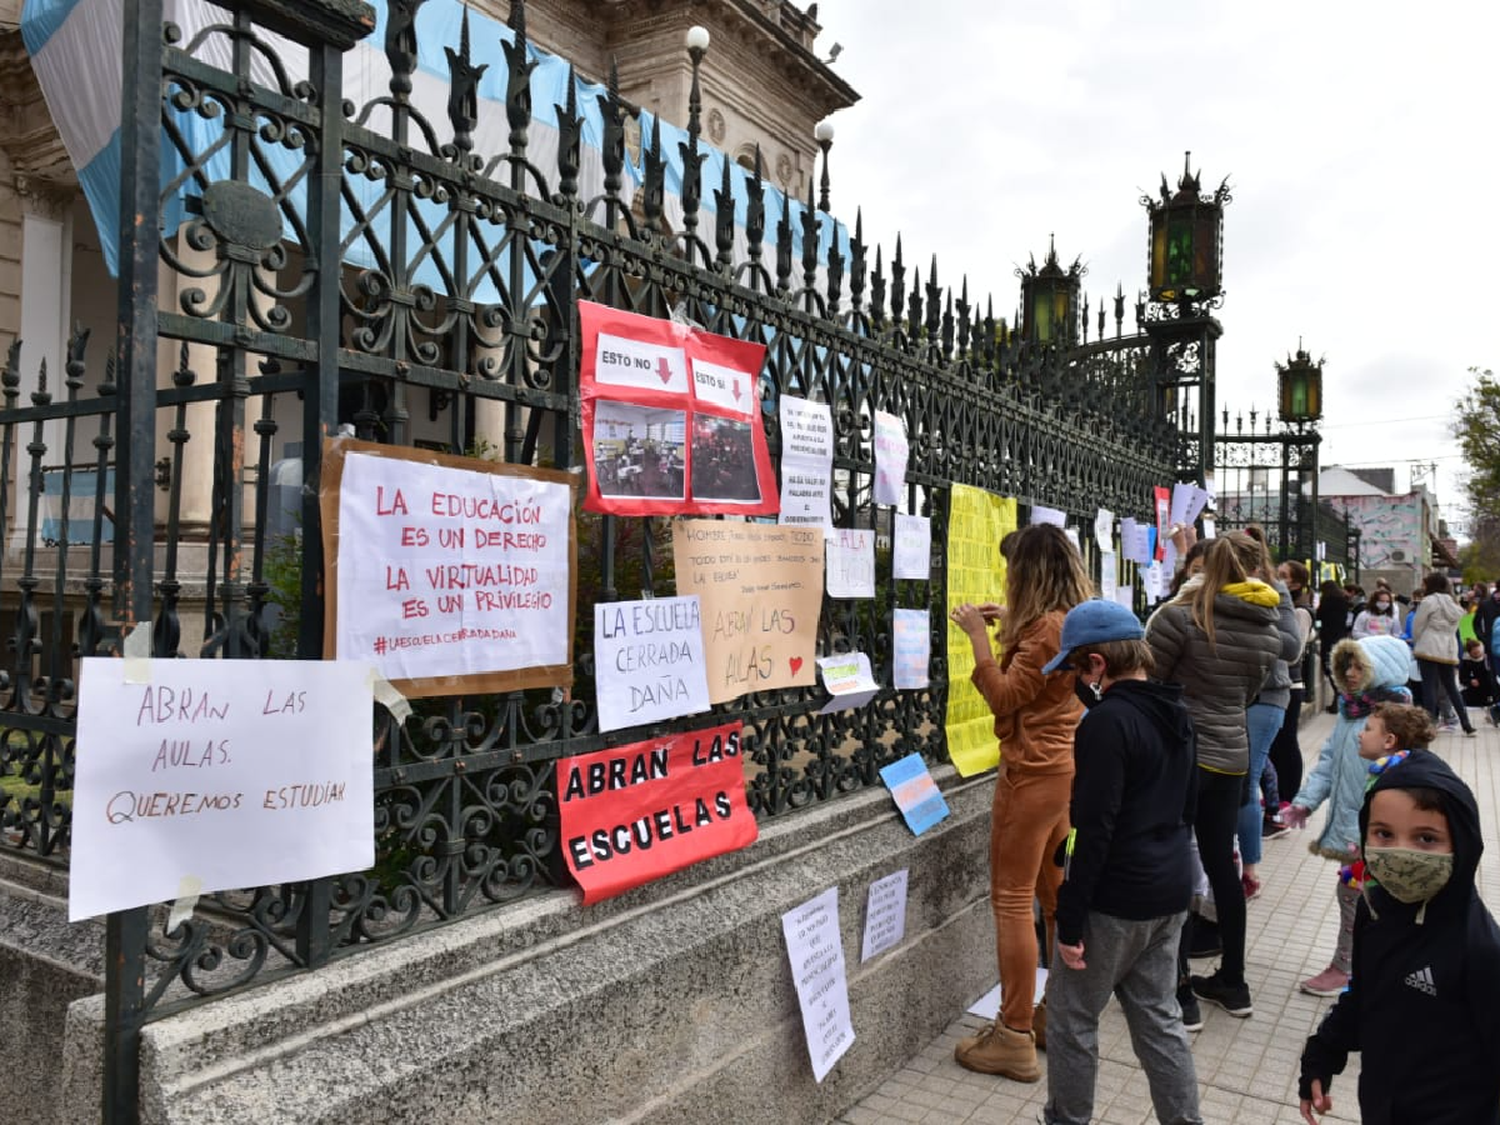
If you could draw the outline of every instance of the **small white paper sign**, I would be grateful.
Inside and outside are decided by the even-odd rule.
[[[1114,548],[1113,536],[1114,526],[1114,516],[1112,512],[1102,508],[1098,511],[1094,524],[1095,539],[1101,552],[1111,552]]]
[[[874,503],[881,505],[896,505],[901,503],[909,452],[904,420],[894,415],[877,410],[874,415],[874,435],[876,470],[874,486]]]
[[[1162,592],[1162,569],[1159,563],[1153,563],[1149,566],[1145,567],[1140,570],[1145,598],[1148,605],[1153,605],[1160,600]]]
[[[803,1022],[811,1062],[816,1081],[821,1083],[838,1059],[848,1050],[855,1038],[849,1010],[846,969],[838,918],[838,888],[834,887],[782,916],[783,932]]]
[[[1149,538],[1150,525],[1140,523],[1130,517],[1121,517],[1121,544],[1123,557],[1144,567],[1151,561],[1151,552]]]
[[[1212,539],[1216,537],[1216,528],[1215,519],[1211,518],[1204,518],[1202,522],[1203,532],[1203,538],[1206,540]]]
[[[1134,612],[1134,587],[1132,583],[1118,584],[1115,593],[1115,601]]]
[[[1207,504],[1209,497],[1207,491],[1190,482],[1178,482],[1173,485],[1171,505],[1170,523],[1188,526],[1194,523]]]
[[[926,689],[929,685],[929,673],[931,653],[930,611],[923,609],[895,609],[893,617],[893,684],[897,690]]]
[[[1030,514],[1030,525],[1038,525],[1049,524],[1062,528],[1066,525],[1066,515],[1063,511],[1053,508],[1040,505],[1033,505]]]
[[[1112,552],[1103,552],[1101,556],[1101,566],[1100,597],[1105,600],[1115,600],[1118,574],[1117,569],[1117,556]]]
[[[825,688],[832,697],[819,713],[825,714],[861,707],[869,703],[879,691],[879,685],[874,679],[868,656],[863,651],[825,656],[816,659],[823,676]]]
[[[709,703],[698,596],[697,595],[595,604],[594,644],[599,726],[603,732],[708,711]]]
[[[898,579],[928,580],[930,576],[931,546],[931,521],[926,517],[896,513],[894,524],[893,563],[893,578]]]
[[[205,660],[86,658],[80,675],[69,892],[69,921],[179,898],[183,892],[204,893],[297,881],[368,869],[375,860],[372,748],[373,668],[353,661]]]
[[[830,406],[784,394],[778,402],[782,445],[780,507],[778,522],[782,524],[821,527],[827,533],[832,530],[831,489],[833,447],[833,428]]]
[[[826,590],[829,597],[854,599],[873,598],[875,594],[875,532],[867,529],[836,529],[826,543]]]
[[[1081,546],[1079,532],[1077,528],[1071,527],[1065,527],[1063,530],[1065,535],[1075,550],[1081,554]]]
[[[868,891],[861,955],[862,963],[899,944],[904,939],[909,869],[903,869],[870,884]]]
[[[984,1019],[993,1020],[998,1019],[1002,994],[1002,986],[998,984],[977,1001],[968,1009],[968,1013]],[[1034,990],[1034,996],[1039,999],[1044,996],[1048,970],[1039,966],[1036,971]]]

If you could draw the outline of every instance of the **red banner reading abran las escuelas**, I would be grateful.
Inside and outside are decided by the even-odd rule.
[[[585,903],[596,903],[705,859],[744,847],[758,839],[758,827],[746,801],[740,745],[741,722],[683,733],[560,760],[558,770],[562,842],[567,864],[583,890]]]

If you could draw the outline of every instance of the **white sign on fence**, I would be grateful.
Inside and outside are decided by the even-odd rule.
[[[79,688],[68,915],[72,921],[194,894],[304,880],[371,867],[374,861],[372,716],[374,675],[369,665],[353,662],[88,658],[83,660]]]

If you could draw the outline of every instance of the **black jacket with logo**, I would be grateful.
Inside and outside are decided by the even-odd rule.
[[[1126,679],[1112,684],[1097,705],[1091,707],[1076,730],[1074,755],[1075,767],[1070,814],[1074,836],[1066,877],[1059,893],[1056,920],[1058,941],[1071,945],[1081,940],[1085,916],[1092,910],[1126,919],[1147,920],[1186,911],[1191,898],[1193,878],[1190,856],[1190,812],[1196,803],[1195,740],[1192,721],[1182,701],[1181,686]]]
[[[1307,1044],[1301,1059],[1300,1096],[1307,1098],[1314,1078],[1329,1092],[1332,1076],[1343,1071],[1349,1051],[1362,1052],[1358,1099],[1364,1125],[1500,1125],[1500,930],[1479,897],[1474,880],[1483,845],[1476,802],[1470,790],[1439,757],[1426,751],[1414,751],[1409,759],[1379,775],[1367,794],[1360,816],[1361,838],[1367,833],[1371,795],[1387,788],[1429,788],[1441,793],[1456,857],[1450,882],[1428,904],[1419,924],[1419,906],[1402,904],[1373,884],[1357,908],[1351,982]]]

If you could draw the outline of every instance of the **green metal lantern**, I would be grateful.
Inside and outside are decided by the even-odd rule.
[[[1159,199],[1142,197],[1150,217],[1149,296],[1155,302],[1185,304],[1210,302],[1222,293],[1222,241],[1223,207],[1230,201],[1227,180],[1209,196],[1202,193],[1200,177],[1191,172],[1189,151],[1176,192],[1171,192],[1163,175]]]
[[[1277,363],[1280,418],[1285,422],[1300,423],[1314,422],[1321,418],[1322,360],[1314,363],[1299,344],[1298,351],[1285,364]]]
[[[1087,271],[1079,259],[1066,269],[1061,266],[1055,251],[1055,243],[1050,241],[1048,254],[1040,270],[1031,259],[1026,268],[1016,270],[1022,286],[1022,335],[1025,342],[1032,344],[1075,345],[1078,339],[1078,316],[1082,277]]]

